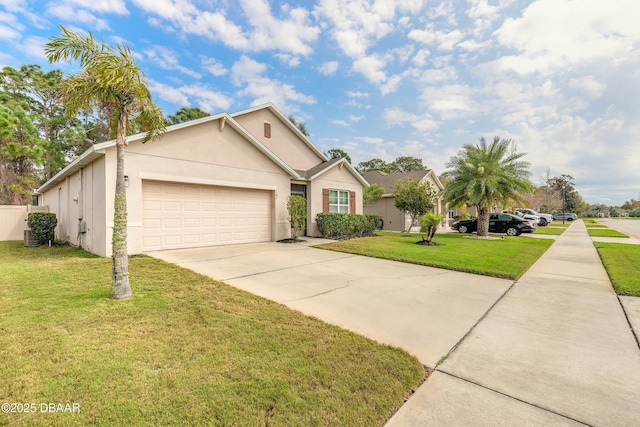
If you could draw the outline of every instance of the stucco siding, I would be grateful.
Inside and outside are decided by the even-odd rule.
[[[363,214],[362,195],[363,187],[361,182],[344,167],[335,166],[312,181],[307,189],[308,193],[308,198],[310,199],[309,208],[308,229],[307,234],[311,236],[319,236],[316,221],[316,215],[323,212],[323,197],[322,193],[323,189],[331,189],[351,191],[356,193],[355,201],[356,201],[355,214]]]
[[[127,190],[128,222],[128,250],[130,254],[142,253],[142,228],[143,224],[142,181],[146,180],[257,189],[273,191],[274,198],[271,219],[272,236],[274,240],[288,237],[289,229],[286,204],[290,188],[290,176],[231,127],[227,126],[220,132],[218,120],[186,128],[167,134],[160,140],[144,143],[134,142],[126,149],[125,160],[125,173],[128,177],[129,183]],[[116,150],[108,149],[105,157],[106,167],[106,206],[113,206],[115,187]],[[113,224],[113,208],[108,208],[106,218],[106,238],[110,243]],[[110,257],[111,249],[109,244],[106,253]]]
[[[294,169],[303,170],[307,170],[315,166],[323,160],[302,140],[286,125],[281,122],[280,118],[267,109],[260,110],[234,117],[237,121],[280,158]],[[264,136],[264,123],[267,122],[271,124],[271,139]]]
[[[364,212],[368,214],[374,214],[380,216],[383,220],[383,230],[390,231],[405,231],[407,223],[406,215],[395,207],[395,197],[385,197],[364,207]]]

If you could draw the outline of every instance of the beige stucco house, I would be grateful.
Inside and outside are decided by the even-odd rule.
[[[125,180],[127,187],[128,231],[128,248],[130,255],[155,250],[281,240],[291,235],[286,201],[291,194],[303,195],[307,200],[307,236],[317,235],[315,219],[317,213],[327,211],[362,213],[362,188],[369,184],[343,159],[330,160],[271,103],[230,114],[222,113],[168,127],[164,136],[157,141],[142,143],[143,135],[129,136],[125,157]],[[37,190],[38,205],[49,205],[49,211],[57,214],[58,222],[56,237],[102,256],[110,256],[116,171],[116,153],[115,140],[93,146]]]
[[[384,193],[379,201],[364,206],[364,213],[379,215],[382,219],[382,229],[389,231],[404,231],[408,230],[419,231],[420,224],[411,224],[411,220],[410,215],[397,209],[395,205],[394,187],[397,182],[403,181],[409,178],[415,178],[431,185],[438,191],[437,202],[433,210],[436,213],[441,213],[444,217],[442,226],[448,226],[448,211],[441,199],[444,187],[434,171],[430,170],[417,171],[394,174],[389,174],[379,171],[372,171],[363,173],[363,176],[370,185],[377,184],[384,188]]]

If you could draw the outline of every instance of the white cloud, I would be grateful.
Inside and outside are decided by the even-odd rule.
[[[154,95],[165,101],[185,107],[191,107],[195,105],[207,112],[213,113],[220,110],[227,110],[233,103],[233,99],[216,91],[212,90],[205,85],[186,85],[175,87],[153,80],[149,80],[149,88]]]
[[[224,65],[214,58],[202,57],[201,60],[203,69],[204,69],[214,76],[222,76],[227,74],[228,70],[224,66]]]
[[[335,75],[336,72],[339,66],[339,62],[337,61],[330,61],[322,63],[320,67],[318,67],[318,70],[321,74],[329,76],[331,75]]]
[[[314,11],[317,15],[330,21],[333,27],[330,31],[332,37],[337,43],[339,48],[347,55],[353,58],[357,58],[365,54],[368,47],[372,46],[374,42],[389,34],[394,29],[395,7],[394,2],[377,1],[372,3],[358,0],[320,0],[316,6]]]
[[[408,35],[409,39],[419,43],[426,44],[436,45],[439,50],[452,50],[455,46],[465,36],[461,31],[457,29],[446,32],[434,29],[433,25],[429,24],[424,30],[412,30]]]
[[[277,58],[285,65],[291,68],[299,67],[300,63],[300,58],[297,56],[285,53],[279,53],[274,56]]]
[[[407,112],[397,107],[388,108],[383,111],[382,118],[388,126],[402,126],[406,124],[409,124],[417,130],[421,132],[433,131],[439,127],[439,123],[433,119],[429,113],[425,113],[421,115]]]
[[[65,0],[64,3],[75,8],[82,8],[101,13],[111,13],[123,15],[128,14],[128,11],[123,0]]]
[[[147,48],[143,51],[146,56],[146,58],[164,69],[172,71],[177,71],[197,79],[201,78],[201,74],[181,65],[180,64],[177,52],[165,46],[154,45]]]
[[[386,81],[387,77],[384,68],[386,65],[386,60],[378,55],[372,55],[370,56],[364,56],[357,59],[353,62],[353,69],[365,76],[371,83],[380,84]]]
[[[355,91],[347,91],[346,94],[348,97],[353,98],[364,98],[369,97],[369,94],[367,93]]]
[[[1,5],[9,12],[24,12],[26,9],[27,4],[27,0],[0,0],[0,5]]]
[[[163,26],[168,26],[182,33],[203,36],[215,41],[219,41],[232,48],[244,51],[278,50],[296,55],[309,55],[313,50],[310,44],[318,40],[319,28],[311,23],[309,12],[302,8],[282,8],[283,17],[274,16],[267,1],[263,0],[240,0],[239,5],[246,18],[247,29],[229,20],[225,8],[215,9],[213,4],[198,3],[206,8],[201,9],[189,0],[178,1],[168,0],[134,0],[134,4],[153,16],[164,21]]]
[[[346,127],[349,127],[350,125],[349,123],[343,120],[331,120],[331,123],[335,125]]]
[[[30,36],[20,44],[20,49],[25,55],[38,61],[47,62],[47,60],[44,49],[44,45],[49,41],[47,38],[35,36]]]
[[[640,16],[640,3],[635,0],[620,0],[608,3],[605,8],[600,0],[582,0],[578,2],[566,0],[538,0],[530,5],[519,18],[508,18],[495,33],[497,40],[504,46],[516,50],[519,54],[504,56],[496,61],[499,67],[525,74],[536,72],[550,73],[583,64],[606,61],[610,64],[616,64],[627,60],[631,52],[640,42],[640,28],[635,17]]]
[[[13,25],[6,25],[1,21],[5,21],[2,19],[4,14],[0,14],[0,40],[16,40],[21,38],[21,32],[16,29]]]
[[[472,111],[476,110],[472,97],[473,88],[466,85],[460,85],[455,84],[436,87],[428,87],[424,89],[422,96],[422,100],[428,105],[430,110],[438,112],[441,118],[446,120],[449,119],[457,118],[462,114],[467,114]]]
[[[94,14],[84,9],[78,9],[69,4],[55,4],[51,3],[48,8],[48,13],[58,18],[65,20],[83,24],[90,28],[94,28],[96,30],[106,30],[110,29],[109,25],[107,20],[96,17]]]
[[[275,79],[272,79],[263,75],[267,70],[267,66],[244,55],[232,66],[231,72],[231,76],[233,84],[242,88],[239,90],[238,95],[253,98],[251,105],[258,105],[269,102],[272,102],[282,110],[291,113],[298,111],[298,107],[291,103],[315,104],[316,100],[311,96],[305,95],[295,90],[293,86]]]
[[[606,89],[606,85],[596,80],[594,76],[586,76],[580,77],[573,78],[569,80],[569,86],[577,90],[591,98],[597,98],[601,97],[604,93]]]

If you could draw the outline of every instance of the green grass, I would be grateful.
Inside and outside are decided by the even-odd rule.
[[[546,227],[538,227],[535,233],[535,234],[546,235],[561,235],[566,229],[567,228],[544,226]]]
[[[318,246],[321,248],[338,251],[453,270],[509,279],[518,279],[540,257],[554,241],[550,239],[534,239],[523,237],[508,237],[489,240],[478,239],[473,235],[464,235],[455,233],[437,234],[433,240],[442,246],[426,246],[414,244],[422,238],[417,234],[409,237],[396,233],[382,233],[378,236],[341,241]]]
[[[550,227],[563,227],[565,228],[570,226],[573,222],[574,221],[569,221],[565,220],[565,222],[563,225],[562,220],[555,220],[547,225]]]
[[[616,230],[611,229],[607,228],[603,229],[604,228],[587,228],[588,234],[592,237],[613,237],[628,238],[629,236]]]
[[[417,359],[401,349],[386,346],[206,277],[150,257],[132,257],[129,268],[134,297],[126,301],[110,300],[110,261],[67,247],[23,248],[21,242],[0,242],[0,402],[33,403],[79,403],[80,414],[14,413],[1,415],[0,425],[115,425],[356,426],[382,426],[424,377],[424,369]]]
[[[616,292],[621,295],[640,296],[640,245],[636,245],[619,243],[610,243],[594,242],[596,248],[608,274]]]

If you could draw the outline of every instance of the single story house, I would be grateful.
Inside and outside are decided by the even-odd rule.
[[[397,183],[405,180],[409,178],[415,178],[422,182],[432,185],[437,191],[437,201],[434,207],[433,211],[444,215],[442,226],[448,226],[449,215],[446,207],[443,203],[441,197],[444,190],[443,185],[433,170],[429,169],[428,170],[416,171],[393,174],[389,174],[379,171],[374,171],[364,172],[363,176],[370,185],[378,184],[385,190],[380,200],[364,206],[364,213],[369,214],[376,214],[382,218],[382,230],[393,231],[419,230],[420,223],[412,224],[410,215],[396,208],[395,203],[394,187]]]
[[[143,134],[129,136],[125,156],[125,176],[128,216],[128,248],[130,255],[157,250],[255,242],[275,241],[290,237],[291,231],[288,219],[287,200],[291,194],[300,195],[307,199],[307,236],[317,236],[316,214],[320,212],[339,212],[362,213],[362,189],[369,184],[345,159],[329,159],[271,103],[230,114],[222,113],[168,127],[166,133],[158,140],[142,144]],[[114,140],[94,145],[36,191],[38,205],[49,205],[49,211],[57,214],[58,222],[56,237],[100,256],[111,256],[116,168],[116,149]]]

